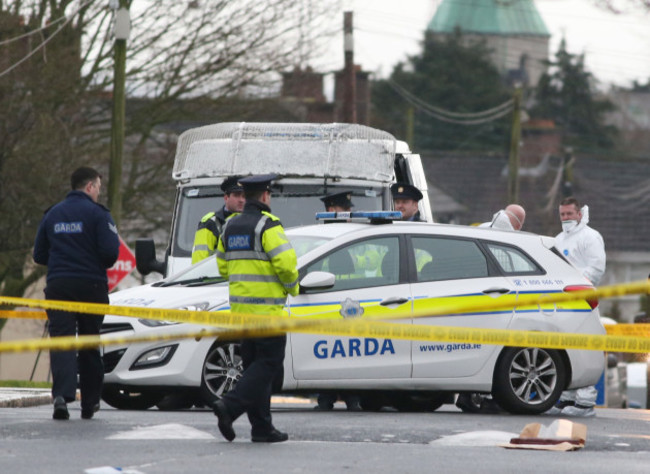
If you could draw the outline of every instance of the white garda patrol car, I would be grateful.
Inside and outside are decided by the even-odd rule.
[[[513,301],[519,296],[572,291],[591,287],[588,281],[553,248],[554,239],[524,232],[508,232],[474,227],[391,221],[396,213],[347,213],[340,222],[287,229],[287,234],[297,252],[301,283],[300,295],[287,298],[286,311],[291,318],[312,318],[334,313],[334,318],[363,318],[373,315],[408,315],[399,322],[417,325],[434,325],[596,334],[604,334],[596,301],[580,301],[509,310],[489,310],[433,317],[407,317],[442,305],[499,300]],[[435,410],[448,399],[449,394],[461,392],[491,393],[500,406],[511,413],[541,413],[553,406],[564,389],[594,385],[603,373],[604,352],[404,340],[376,337],[347,337],[289,333],[283,377],[276,388],[285,392],[312,394],[329,390],[359,393],[363,409],[376,410],[389,405],[401,410]],[[157,404],[168,394],[197,394],[208,404],[233,387],[242,374],[238,345],[211,337],[105,347],[105,377],[103,399],[111,406],[126,409],[145,409]],[[111,294],[111,304],[148,307],[218,311],[228,309],[228,284],[219,277],[215,258],[209,258],[163,281]],[[191,325],[109,316],[105,318],[102,333],[151,334],[196,329]],[[325,220],[338,220],[328,213],[323,213]],[[355,222],[357,214],[364,217],[365,222]]]

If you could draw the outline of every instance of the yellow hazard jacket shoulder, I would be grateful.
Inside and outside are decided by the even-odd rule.
[[[217,212],[210,212],[203,216],[196,231],[192,250],[192,265],[212,255],[216,252],[219,235],[221,234],[223,225],[228,217],[232,214],[223,207]]]
[[[297,256],[286,235],[279,219],[271,213],[269,207],[255,200],[246,203],[243,213],[235,216],[227,221],[222,230],[221,236],[218,242],[217,259],[220,274],[229,280],[229,288],[230,302],[233,312],[280,315],[284,306],[287,294],[298,295],[298,285]]]

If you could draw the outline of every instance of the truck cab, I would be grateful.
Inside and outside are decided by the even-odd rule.
[[[391,184],[399,181],[414,185],[422,191],[424,198],[418,203],[422,220],[433,222],[426,181],[419,154],[412,153],[407,144],[384,131],[357,124],[332,123],[328,124],[306,123],[238,123],[228,122],[200,127],[188,130],[179,136],[172,176],[176,183],[176,194],[170,236],[163,261],[157,260],[153,239],[139,239],[136,244],[136,260],[138,270],[143,276],[155,271],[164,275],[177,273],[191,265],[191,255],[195,232],[200,219],[210,211],[216,211],[223,206],[223,193],[219,186],[227,177],[274,173],[280,177],[274,183],[272,193],[272,212],[281,218],[284,228],[315,223],[315,212],[324,211],[321,197],[336,192],[351,191],[355,211],[368,210],[391,210],[393,206],[390,190]]]

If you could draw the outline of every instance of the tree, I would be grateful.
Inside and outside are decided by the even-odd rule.
[[[388,80],[381,80],[373,82],[372,111],[372,124],[404,137],[407,126],[408,109],[413,106],[405,97],[403,90],[425,103],[457,113],[470,113],[488,110],[505,102],[511,98],[511,93],[494,65],[489,61],[489,51],[483,43],[464,44],[459,32],[442,41],[426,35],[421,54],[409,57],[407,61],[396,66]],[[415,110],[414,143],[410,144],[417,149],[442,149],[453,150],[465,148],[484,149],[497,148],[504,151],[509,138],[510,116],[473,125],[459,125],[438,120],[421,110]]]
[[[633,83],[631,90],[633,92],[639,92],[646,93],[650,92],[650,80],[649,78],[645,84],[644,84],[637,82],[639,81],[634,80]]]
[[[124,225],[119,232],[130,239],[169,229],[173,202],[173,185],[170,178],[175,137],[184,122],[192,122],[204,103],[212,106],[232,97],[259,96],[277,85],[277,72],[307,62],[311,54],[318,54],[318,42],[335,29],[327,16],[340,1],[286,0],[138,0],[128,2],[131,13],[131,35],[127,45],[127,110],[125,162],[122,183]],[[87,164],[108,171],[108,156],[113,68],[111,24],[114,13],[107,0],[0,0],[0,40],[18,39],[0,46],[0,171],[0,295],[22,296],[29,286],[44,273],[31,263],[31,249],[36,228],[45,209],[65,196],[71,171],[78,165]]]
[[[593,75],[584,68],[584,55],[575,55],[567,52],[565,40],[562,40],[554,60],[548,62],[549,69],[540,79],[535,93],[536,105],[532,107],[531,114],[540,118],[551,119],[564,130],[564,144],[576,146],[583,150],[591,150],[601,148],[610,148],[614,146],[617,133],[616,128],[605,124],[605,114],[616,109],[609,100],[596,99]]]

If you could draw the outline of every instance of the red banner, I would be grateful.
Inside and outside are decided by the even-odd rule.
[[[120,281],[122,280],[134,270],[136,266],[135,256],[132,252],[120,237],[119,256],[114,266],[107,270],[108,286],[109,291],[115,288]]]

